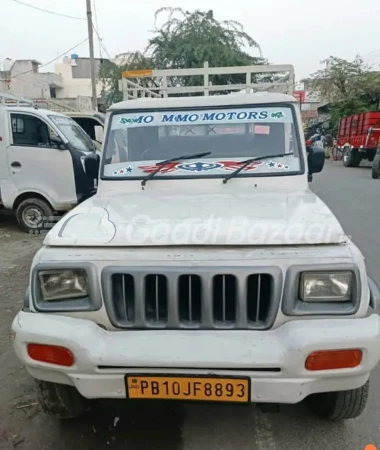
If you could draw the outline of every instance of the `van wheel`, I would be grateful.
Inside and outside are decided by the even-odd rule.
[[[67,419],[79,417],[81,415],[88,409],[89,404],[88,400],[81,396],[79,392],[72,386],[61,384],[47,382],[45,381],[35,380],[37,389],[37,398],[44,412],[61,419]]]
[[[373,161],[372,168],[372,178],[374,179],[378,179],[380,176],[380,154],[376,154],[376,155]]]
[[[315,394],[308,397],[307,401],[311,410],[320,417],[326,419],[333,421],[356,418],[361,415],[365,408],[367,403],[369,390],[369,379],[361,388],[345,391]]]
[[[28,198],[20,203],[16,210],[16,216],[19,224],[23,230],[31,234],[38,234],[45,229],[45,223],[49,223],[51,221],[50,217],[54,216],[54,212],[50,205],[45,201],[38,198]]]

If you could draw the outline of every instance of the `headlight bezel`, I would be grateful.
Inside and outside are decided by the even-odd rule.
[[[40,263],[33,267],[31,275],[31,296],[34,308],[39,312],[68,312],[95,311],[100,309],[102,305],[102,299],[99,284],[97,281],[97,271],[93,264],[85,262],[80,262],[76,263],[75,261],[67,263]],[[45,301],[43,298],[39,275],[40,272],[49,271],[65,271],[67,270],[82,270],[86,273],[87,281],[87,287],[88,295],[76,298],[64,299]]]
[[[360,307],[361,293],[360,269],[355,264],[345,263],[340,264],[324,264],[298,265],[292,266],[288,269],[285,281],[285,285],[282,306],[282,313],[287,316],[343,315],[352,315],[356,313]],[[346,301],[321,301],[315,300],[309,301],[305,301],[300,298],[300,285],[303,273],[327,273],[352,272],[351,299]]]

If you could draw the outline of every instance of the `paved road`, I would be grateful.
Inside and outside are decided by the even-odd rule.
[[[371,396],[368,408],[361,418],[341,424],[331,424],[315,419],[303,405],[283,407],[279,414],[262,415],[256,408],[206,405],[163,405],[159,404],[141,405],[134,411],[124,403],[104,405],[96,409],[83,419],[60,423],[42,414],[35,402],[32,382],[14,356],[10,344],[9,325],[17,309],[27,277],[28,268],[33,252],[40,244],[39,240],[17,232],[11,223],[0,225],[0,287],[1,293],[0,316],[0,449],[43,450],[93,449],[140,450],[318,450],[363,450],[367,444],[374,443],[380,448],[380,370],[373,373]],[[380,283],[380,239],[379,235],[380,213],[378,206],[378,197],[380,193],[380,182],[371,179],[370,172],[367,168],[346,169],[339,163],[327,162],[325,171],[316,177],[312,187],[330,206],[366,256],[369,271]]]

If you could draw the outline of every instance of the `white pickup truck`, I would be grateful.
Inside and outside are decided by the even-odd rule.
[[[305,149],[299,107],[294,97],[279,93],[228,95],[128,100],[112,106],[107,117],[105,141],[101,158],[93,153],[84,161],[88,176],[99,176],[98,193],[65,215],[45,237],[44,244],[33,260],[25,303],[12,324],[15,351],[37,384],[41,404],[47,412],[63,418],[79,416],[89,407],[91,399],[147,399],[272,404],[294,404],[306,399],[318,415],[333,420],[357,417],[366,406],[370,374],[380,359],[380,320],[375,311],[379,298],[378,290],[367,276],[363,256],[346,235],[329,208],[308,188],[313,175],[323,169],[324,153],[318,148]]]

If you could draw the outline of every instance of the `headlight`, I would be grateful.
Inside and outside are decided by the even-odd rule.
[[[301,275],[300,292],[300,299],[304,301],[315,302],[335,302],[333,301],[340,302],[351,300],[352,283],[352,272],[343,271],[341,272],[330,273],[318,272],[306,272]]]
[[[76,270],[54,270],[40,271],[38,275],[40,283],[41,293],[42,300],[46,302],[58,300],[73,299],[82,298],[88,296],[88,284],[86,271],[82,269]]]

